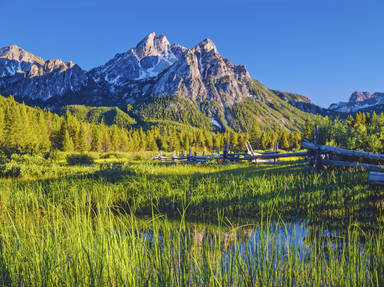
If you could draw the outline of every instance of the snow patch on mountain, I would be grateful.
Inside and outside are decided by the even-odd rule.
[[[371,94],[368,92],[353,92],[348,102],[341,102],[332,104],[329,106],[329,110],[346,113],[352,113],[357,112],[362,109],[370,108],[374,108],[376,105],[380,105],[384,104],[384,93],[380,93],[378,92]]]
[[[136,47],[131,49],[127,52],[120,54],[118,54],[104,65],[93,69],[89,73],[92,79],[97,83],[102,82],[102,79],[115,79],[117,75],[120,75],[121,79],[118,83],[114,82],[113,84],[122,85],[129,81],[139,81],[156,77],[157,76],[166,69],[173,65],[179,58],[185,48],[175,44],[171,45],[167,38],[163,35],[156,36],[155,33],[151,33],[138,43]],[[110,80],[105,82],[111,84]]]
[[[219,129],[222,129],[222,127],[220,123],[214,118],[214,116],[211,117],[211,123],[212,121],[213,125],[217,126]]]
[[[0,48],[0,88],[3,94],[11,94],[18,98],[27,99],[40,100],[45,101],[56,96],[62,96],[67,93],[79,91],[86,81],[85,71],[71,61],[66,63],[59,59],[55,59],[45,60],[26,51],[15,45]]]

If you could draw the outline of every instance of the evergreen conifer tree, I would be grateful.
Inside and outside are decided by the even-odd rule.
[[[102,140],[100,131],[98,126],[94,126],[92,129],[91,140],[91,145],[90,147],[91,151],[97,152],[101,152],[102,150]]]
[[[290,146],[287,134],[285,131],[281,131],[283,132],[281,133],[279,141],[280,145],[281,148],[286,150],[289,149],[289,145]]]
[[[107,152],[111,151],[111,142],[109,133],[108,129],[106,129],[103,131],[102,138],[102,152],[106,153]]]
[[[77,140],[77,149],[81,152],[83,152],[88,151],[89,147],[88,140],[87,131],[84,125],[85,124],[82,124],[79,129]]]
[[[302,136],[305,140],[306,139],[312,140],[313,136],[313,123],[310,118],[311,117],[307,117],[307,119],[305,121],[304,126],[302,132]]]
[[[62,145],[62,151],[69,152],[73,152],[74,150],[74,145],[72,140],[69,134],[68,129],[65,129],[64,132],[64,137]]]

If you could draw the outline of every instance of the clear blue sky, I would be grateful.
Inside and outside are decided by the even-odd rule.
[[[66,61],[72,60],[86,70],[106,62],[118,52],[123,52],[134,46],[148,33],[165,34],[170,41],[178,43],[190,48],[205,38],[212,38],[222,55],[230,59],[233,63],[246,65],[252,77],[260,81],[270,88],[299,93],[309,97],[315,103],[325,107],[335,101],[346,100],[354,90],[380,91],[384,92],[384,1],[304,0],[166,0],[159,1],[149,0],[135,1],[117,0],[0,0],[0,14],[2,24],[0,30],[0,46],[16,44],[33,53],[45,58],[60,58]]]

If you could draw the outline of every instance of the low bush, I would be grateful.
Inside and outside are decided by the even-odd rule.
[[[43,157],[39,155],[19,154],[12,154],[8,159],[2,159],[2,164],[0,164],[0,175],[3,177],[13,177],[11,178],[30,176],[40,176],[44,174],[49,168],[50,162]]]
[[[107,152],[109,153],[104,153],[100,155],[100,159],[130,159],[131,155],[130,153],[124,152]]]
[[[86,154],[71,154],[66,157],[67,164],[70,165],[90,165],[94,164],[94,160],[90,155]]]
[[[146,157],[142,154],[136,154],[133,156],[133,160],[140,161],[144,160],[145,158]]]
[[[100,153],[91,151],[88,151],[87,154],[88,155],[95,160],[99,159],[100,157]]]

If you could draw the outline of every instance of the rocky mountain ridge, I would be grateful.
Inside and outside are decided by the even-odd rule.
[[[6,95],[11,94],[18,98],[27,100],[39,100],[44,101],[52,97],[70,92],[75,92],[80,90],[81,86],[85,84],[87,77],[85,71],[71,61],[66,63],[59,59],[51,59],[46,61],[41,58],[30,53],[15,45],[12,45],[8,47],[0,48],[0,88],[2,93]]]
[[[137,44],[136,48],[132,48],[128,51],[124,53],[118,54],[104,65],[93,69],[88,73],[96,83],[103,81],[113,85],[123,85],[129,81],[136,81],[154,77],[173,64],[178,60],[180,56],[187,49],[176,44],[171,45],[164,35],[157,36],[153,32]]]
[[[297,109],[279,94],[274,93],[252,78],[244,65],[235,65],[221,55],[212,40],[206,39],[190,49],[177,44],[171,44],[165,36],[151,33],[127,52],[116,54],[110,61],[89,71],[84,70],[72,62],[65,62],[56,59],[45,60],[14,45],[0,49],[0,93],[6,96],[12,95],[17,99],[53,109],[72,104],[82,104],[90,106],[117,106],[125,110],[128,104],[134,107],[130,115],[137,118],[138,122],[143,121],[142,116],[147,121],[169,120],[177,121],[186,116],[194,118],[204,118],[203,122],[207,121],[215,128],[221,130],[229,127],[244,131],[255,120],[261,125],[281,126],[291,129],[299,128],[306,115]],[[155,118],[151,117],[148,107],[160,98],[171,96],[170,100],[163,102],[162,113]]]
[[[372,94],[368,92],[361,92],[355,91],[357,92],[352,93],[348,102],[341,102],[330,105],[328,109],[332,111],[338,112],[349,113],[355,113],[361,111],[375,110],[377,108],[379,109],[381,105],[384,105],[384,93],[376,92]]]

